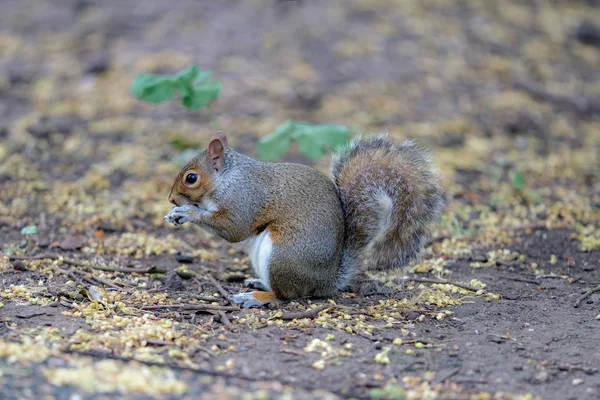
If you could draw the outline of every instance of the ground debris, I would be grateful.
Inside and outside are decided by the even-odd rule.
[[[600,235],[598,145],[597,25],[600,15],[592,2],[501,2],[340,0],[321,2],[243,2],[170,5],[156,0],[145,0],[143,9],[105,0],[100,7],[87,0],[59,9],[47,0],[30,7],[18,0],[0,1],[0,115],[0,385],[8,397],[23,398],[151,397],[150,388],[160,397],[302,398],[434,398],[485,399],[596,398],[597,332]],[[182,165],[201,151],[217,127],[226,130],[231,146],[247,155],[256,156],[256,141],[287,120],[344,124],[356,133],[388,131],[393,140],[413,139],[431,149],[446,194],[447,206],[419,261],[398,270],[357,274],[357,286],[331,299],[300,299],[261,309],[240,309],[229,303],[230,295],[244,291],[243,280],[255,277],[245,245],[228,243],[193,226],[170,227],[161,218],[169,212],[168,193]],[[195,63],[222,83],[224,91],[211,110],[185,111],[174,101],[150,108],[131,97],[128,88],[137,73],[171,74]],[[327,174],[329,159],[307,160],[293,147],[282,161],[308,163]],[[132,385],[113,372],[122,369]]]

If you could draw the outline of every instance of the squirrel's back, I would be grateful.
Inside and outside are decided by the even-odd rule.
[[[384,269],[402,266],[415,259],[426,243],[429,225],[439,219],[444,203],[444,195],[428,151],[411,140],[406,140],[402,145],[395,145],[385,134],[364,139],[356,139],[333,159],[331,171],[341,199],[346,221],[346,238],[340,280],[347,280],[363,261],[368,263],[367,268]]]

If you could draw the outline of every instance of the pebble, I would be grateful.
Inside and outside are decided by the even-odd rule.
[[[186,254],[178,254],[176,255],[175,256],[176,260],[181,263],[191,263],[194,261],[194,257],[192,255]]]

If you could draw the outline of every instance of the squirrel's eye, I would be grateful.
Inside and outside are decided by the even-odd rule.
[[[188,185],[192,185],[196,183],[198,179],[198,175],[195,173],[188,173],[185,178],[185,183]]]

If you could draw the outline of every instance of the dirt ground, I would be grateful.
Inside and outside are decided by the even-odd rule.
[[[589,293],[600,284],[600,3],[594,0],[538,2],[356,0],[312,1],[247,0],[243,1],[3,0],[0,5],[0,322],[0,397],[8,399],[194,398],[593,399],[600,398],[600,292]],[[244,290],[242,280],[253,276],[245,249],[188,226],[173,228],[161,219],[171,209],[167,199],[172,181],[190,153],[183,148],[201,150],[216,128],[226,130],[231,147],[255,156],[256,140],[289,119],[346,125],[356,133],[388,131],[394,139],[413,138],[432,150],[449,203],[421,260],[403,270],[362,277],[353,290],[330,300],[304,299],[259,309],[239,310],[224,297]],[[127,90],[138,72],[171,73],[196,63],[224,85],[212,112],[184,110],[176,101],[153,107],[131,98]],[[285,158],[327,171],[329,157],[313,163],[293,151]],[[22,235],[21,229],[35,224],[35,235]]]

